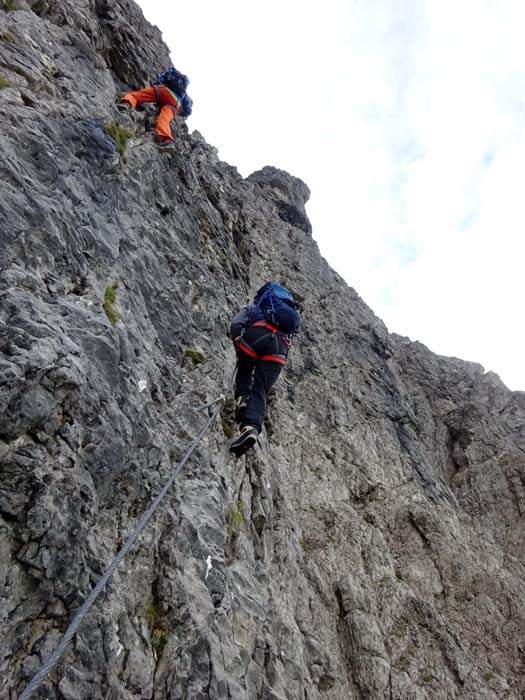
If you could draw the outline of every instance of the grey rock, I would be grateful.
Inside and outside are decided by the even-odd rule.
[[[304,208],[310,192],[304,182],[270,166],[245,179],[184,122],[174,124],[176,151],[168,157],[156,152],[148,111],[120,115],[113,105],[123,91],[147,84],[169,61],[168,50],[133,2],[18,2],[16,12],[1,12],[0,73],[14,86],[0,91],[0,530],[0,698],[15,699],[59,642],[67,624],[169,476],[206,417],[192,409],[230,390],[235,358],[225,333],[230,318],[269,277],[287,284],[306,306],[301,331],[271,403],[258,450],[235,462],[226,449],[231,417],[225,409],[169,492],[160,510],[115,574],[37,697],[63,699],[218,699],[523,700],[525,638],[523,505],[525,494],[525,393],[508,391],[497,376],[470,362],[436,356],[421,344],[387,333],[385,326],[319,255]],[[132,131],[122,159],[105,127],[112,123]],[[116,290],[113,322],[102,306],[108,286]]]

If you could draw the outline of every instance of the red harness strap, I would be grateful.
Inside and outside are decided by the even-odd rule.
[[[254,359],[260,359],[258,354],[253,351],[241,338],[236,344],[236,347]]]
[[[276,362],[283,365],[287,364],[286,363],[286,360],[282,357],[278,356],[268,355],[269,356],[264,356],[259,359],[263,360]]]
[[[269,361],[276,362],[283,365],[286,364],[286,357],[280,354],[259,356],[241,337],[237,345],[238,349],[242,351],[254,359],[265,361]],[[264,321],[257,321],[252,324],[252,327],[263,327],[275,334],[280,333],[279,329]],[[286,340],[287,335],[281,333]]]
[[[264,361],[271,361],[276,362],[282,364],[286,364],[286,359],[279,355],[270,355],[260,356],[244,342],[241,337],[237,345],[238,349],[242,351],[254,359]]]
[[[263,321],[258,321],[254,323],[253,322],[252,326],[261,327],[267,328],[269,330],[273,333],[275,334],[279,332],[278,329],[268,323],[267,323]]]

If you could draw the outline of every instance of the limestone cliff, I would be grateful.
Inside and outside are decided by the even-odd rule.
[[[147,111],[120,116],[113,105],[123,90],[144,85],[169,62],[159,34],[129,0],[4,0],[0,14],[0,621],[0,698],[14,700],[58,643],[69,622],[206,418],[191,409],[215,398],[229,388],[235,360],[225,332],[230,317],[268,277],[284,282],[305,302],[303,328],[273,398],[259,449],[236,463],[226,448],[232,426],[227,406],[168,495],[165,504],[97,602],[60,663],[35,697],[57,700],[359,700],[522,700],[525,696],[525,552],[523,522],[525,483],[525,393],[510,393],[498,379],[475,364],[436,356],[419,344],[391,334],[320,256],[304,209],[308,187],[286,173],[268,167],[244,179],[199,136],[176,124],[176,155],[160,155],[154,145]]]

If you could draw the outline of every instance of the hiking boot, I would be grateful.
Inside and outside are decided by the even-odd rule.
[[[158,149],[162,151],[170,151],[175,150],[175,145],[173,140],[166,139],[162,139],[157,145]]]
[[[234,418],[235,422],[240,423],[242,422],[247,405],[248,401],[247,402],[247,397],[241,395],[236,398],[235,409],[235,416]]]
[[[131,108],[131,106],[129,102],[125,101],[126,102],[120,102],[116,104],[118,111],[123,112],[129,112]]]
[[[254,426],[246,425],[241,428],[241,432],[238,438],[232,442],[229,449],[233,453],[239,458],[241,456],[249,449],[254,446],[257,441],[258,431]]]

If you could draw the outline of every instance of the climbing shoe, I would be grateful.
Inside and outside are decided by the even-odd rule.
[[[240,435],[230,444],[230,451],[238,457],[242,456],[246,451],[255,445],[258,435],[258,430],[252,425],[242,426]]]
[[[116,104],[118,111],[122,112],[126,112],[130,111],[131,107],[130,103],[128,102],[120,102]]]
[[[241,395],[236,398],[235,409],[235,422],[240,423],[242,422],[247,405],[247,398]]]
[[[167,139],[162,139],[157,145],[158,149],[162,151],[171,151],[175,149],[175,146],[174,141]]]

